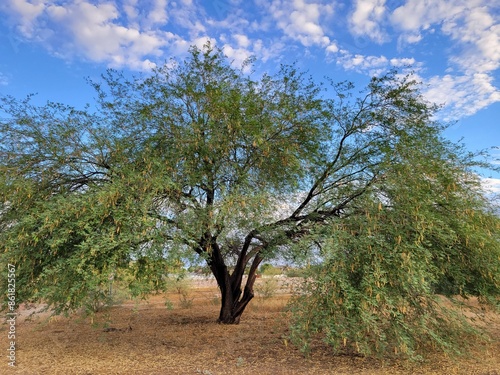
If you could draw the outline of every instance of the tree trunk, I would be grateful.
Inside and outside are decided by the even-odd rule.
[[[263,259],[257,254],[253,259],[243,292],[242,291],[243,275],[246,267],[246,263],[243,258],[237,264],[231,276],[221,256],[217,256],[217,251],[213,251],[209,264],[212,271],[216,279],[221,292],[221,307],[218,322],[224,324],[239,324],[241,316],[248,304],[254,296],[253,287],[255,281],[257,268]]]

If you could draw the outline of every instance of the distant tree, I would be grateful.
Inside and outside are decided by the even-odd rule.
[[[164,288],[167,270],[192,254],[206,261],[217,281],[222,295],[219,323],[235,324],[254,295],[253,287],[260,262],[275,257],[304,257],[317,249],[327,265],[336,264],[336,256],[369,264],[379,258],[379,267],[388,243],[427,243],[427,237],[414,237],[428,227],[444,227],[432,242],[440,247],[423,246],[432,257],[420,256],[422,244],[403,251],[419,270],[429,266],[431,278],[412,278],[398,292],[418,294],[446,278],[449,288],[489,296],[498,292],[498,276],[485,277],[483,266],[497,249],[498,238],[487,237],[481,257],[473,252],[470,262],[462,259],[473,244],[469,241],[450,251],[445,234],[452,236],[452,219],[446,214],[456,194],[452,191],[461,187],[478,202],[482,200],[479,189],[467,188],[469,180],[478,181],[470,172],[475,162],[464,157],[457,147],[440,139],[441,126],[431,121],[435,108],[421,99],[416,83],[393,72],[372,80],[365,91],[355,97],[351,83],[337,84],[327,91],[291,66],[283,66],[277,74],[256,79],[244,72],[252,65],[250,60],[243,70],[233,68],[220,50],[207,44],[203,49],[192,48],[190,58],[181,63],[170,62],[146,76],[129,79],[117,71],[108,71],[102,83],[92,82],[97,94],[96,106],[81,110],[51,102],[39,108],[26,100],[3,97],[0,108],[7,116],[0,127],[1,261],[18,265],[16,282],[19,301],[43,300],[59,312],[77,308],[94,289],[106,284],[112,274],[116,280],[129,280],[132,292],[143,295]],[[473,276],[483,285],[475,290],[461,278]],[[373,229],[368,219],[378,213],[381,228]],[[463,263],[448,267],[447,255],[454,256]],[[370,242],[375,234],[390,242]],[[354,239],[364,239],[367,246],[354,244]],[[337,267],[345,267],[348,261],[339,259]],[[402,272],[393,264],[387,271]],[[467,200],[456,196],[465,209]],[[474,224],[463,231],[474,232]],[[430,210],[434,215],[418,216]],[[470,213],[478,207],[471,202]]]

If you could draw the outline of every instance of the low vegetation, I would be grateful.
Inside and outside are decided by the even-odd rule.
[[[51,317],[41,314],[26,320],[27,311],[21,306],[17,329],[18,357],[19,362],[15,371],[7,367],[6,361],[0,362],[0,373],[14,373],[36,375],[63,373],[68,375],[101,374],[147,374],[278,375],[325,375],[329,374],[392,375],[470,374],[499,375],[500,364],[500,317],[489,310],[482,310],[476,299],[465,300],[462,308],[474,321],[474,326],[489,333],[491,341],[472,341],[471,355],[451,358],[440,353],[430,353],[426,361],[417,363],[393,359],[379,359],[345,352],[338,355],[318,337],[311,341],[311,351],[306,355],[290,342],[289,317],[286,308],[290,295],[285,288],[279,288],[273,298],[257,297],[246,313],[246,318],[237,326],[218,325],[212,316],[218,312],[218,304],[213,304],[212,299],[219,295],[214,279],[193,281],[188,291],[192,299],[192,308],[186,311],[178,303],[179,293],[174,289],[168,293],[150,297],[146,301],[127,300],[96,313],[93,317],[78,315],[67,317]],[[7,325],[0,325],[0,335],[4,335]],[[170,307],[164,305],[165,299],[174,302]],[[256,280],[256,289],[266,279]],[[280,283],[288,283],[286,279],[278,279]]]

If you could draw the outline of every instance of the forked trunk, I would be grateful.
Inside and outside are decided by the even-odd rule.
[[[230,276],[226,265],[219,258],[220,262],[216,261],[212,258],[210,266],[219,286],[221,293],[221,307],[218,322],[224,324],[239,324],[241,316],[248,304],[254,296],[253,287],[255,282],[257,269],[262,259],[258,255],[253,259],[243,291],[242,293],[243,275],[245,270],[245,266],[244,262],[239,262]]]
[[[233,272],[230,274],[226,265],[220,248],[214,236],[207,232],[202,239],[200,244],[199,253],[204,253],[209,254],[207,262],[216,280],[221,292],[221,307],[218,322],[224,324],[239,324],[241,316],[248,304],[254,296],[253,287],[255,282],[257,269],[263,259],[259,253],[263,247],[253,249],[250,255],[248,251],[255,232],[250,232],[246,237]],[[242,291],[243,278],[247,265],[251,260],[251,263],[244,289]]]
[[[245,285],[244,291],[242,297],[237,299],[232,296],[230,292],[227,292],[228,288],[226,286],[222,287],[219,285],[222,293],[222,297],[221,306],[218,322],[224,324],[239,324],[241,316],[249,302],[254,296],[253,289],[253,285],[249,286],[247,280],[247,285]],[[233,286],[238,289],[241,296],[241,282],[240,285]]]

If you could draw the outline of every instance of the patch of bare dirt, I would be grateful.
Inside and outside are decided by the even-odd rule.
[[[188,295],[174,294],[155,296],[142,303],[130,301],[97,314],[93,319],[77,315],[70,318],[41,316],[28,320],[24,311],[16,326],[16,368],[7,367],[7,355],[2,355],[0,374],[65,374],[198,374],[211,375],[234,374],[364,374],[368,375],[395,374],[455,374],[500,375],[500,317],[490,312],[484,312],[488,329],[493,335],[493,341],[476,348],[471,355],[458,360],[436,355],[430,362],[419,364],[400,362],[385,362],[359,357],[333,356],[327,347],[317,347],[310,356],[306,357],[286,340],[287,332],[286,317],[281,313],[289,297],[284,291],[272,298],[257,298],[251,302],[239,325],[227,326],[215,323],[218,312],[217,288],[213,284],[193,283]],[[8,352],[7,325],[2,324],[0,346],[3,352]]]

